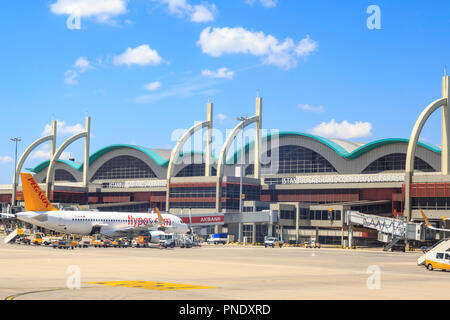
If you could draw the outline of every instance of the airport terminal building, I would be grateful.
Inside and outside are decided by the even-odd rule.
[[[249,242],[261,242],[269,227],[275,228],[271,232],[281,232],[285,241],[301,240],[318,235],[322,243],[338,243],[343,233],[343,212],[347,209],[389,216],[402,214],[403,207],[406,152],[408,141],[401,139],[388,139],[362,144],[341,140],[323,138],[295,132],[281,132],[276,150],[270,149],[270,153],[277,153],[277,164],[262,165],[260,180],[253,177],[254,166],[248,159],[252,149],[252,143],[246,150],[245,175],[243,179],[244,213],[260,212],[265,218],[255,222],[243,220],[243,234]],[[85,207],[108,211],[128,211],[145,212],[154,207],[165,208],[172,213],[186,215],[190,208],[193,218],[197,215],[216,217],[208,219],[211,224],[225,225],[229,233],[237,235],[236,223],[227,223],[230,215],[230,221],[239,221],[232,215],[238,215],[240,190],[239,163],[227,164],[223,176],[217,176],[217,165],[212,163],[212,176],[205,177],[205,163],[199,163],[204,155],[194,153],[181,156],[181,164],[175,166],[174,175],[168,182],[167,169],[171,150],[152,149],[131,145],[111,145],[90,155],[89,184],[87,188],[82,187],[82,163],[60,159],[55,166],[55,187],[49,196],[52,202],[63,204],[78,204]],[[413,212],[419,208],[431,210],[448,210],[450,205],[450,182],[413,184]],[[415,161],[415,169],[420,172],[417,177],[439,175],[440,167],[440,148],[420,142]],[[31,169],[38,183],[45,185],[49,160]],[[362,230],[355,236],[363,238],[376,238],[372,230]],[[1,194],[2,202],[11,202],[11,191]],[[17,200],[23,200],[20,190],[17,194]],[[272,217],[267,211],[277,216]]]
[[[211,149],[206,146],[206,151],[184,153],[180,151],[186,139],[181,138],[173,150],[121,144],[107,146],[88,155],[83,163],[53,158],[29,169],[54,203],[108,211],[123,211],[146,212],[156,207],[181,215],[187,223],[190,211],[193,225],[201,233],[226,232],[248,242],[262,242],[266,235],[279,235],[287,242],[297,242],[315,237],[320,243],[340,244],[346,235],[344,211],[351,210],[390,217],[403,217],[406,196],[410,197],[410,221],[421,221],[420,208],[424,210],[432,221],[441,226],[450,210],[450,175],[443,173],[442,147],[422,142],[417,143],[414,155],[414,174],[411,179],[405,170],[409,144],[409,139],[385,139],[364,143],[325,138],[300,132],[280,132],[263,135],[258,134],[262,123],[262,98],[257,98],[255,117],[244,119],[229,136],[218,158],[211,156]],[[239,131],[252,123],[256,123],[255,139],[242,148],[227,156],[227,150]],[[352,234],[361,242],[376,241],[376,230],[360,228]],[[188,130],[186,138],[198,130],[212,128],[212,104],[208,103],[207,121]],[[11,185],[0,190],[0,202],[11,203]],[[242,178],[243,210],[240,209],[241,166]],[[23,198],[19,184],[15,199],[20,202]],[[48,177],[54,178],[49,189]],[[50,166],[54,176],[47,174]]]

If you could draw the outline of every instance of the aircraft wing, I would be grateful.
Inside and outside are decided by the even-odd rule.
[[[16,215],[14,214],[4,213],[0,213],[0,218],[16,218]]]
[[[150,231],[156,231],[157,229],[155,226],[151,227],[146,226],[142,226],[140,227],[129,227],[120,229],[116,229],[114,232],[117,234],[120,234],[125,236],[128,235],[141,235],[146,233]]]
[[[48,215],[47,213],[43,213],[36,216],[33,216],[32,219],[43,222],[48,220]]]

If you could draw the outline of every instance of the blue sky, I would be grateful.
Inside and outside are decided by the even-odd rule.
[[[109,144],[128,143],[155,148],[168,148],[174,145],[173,134],[204,119],[209,96],[215,107],[215,127],[223,131],[234,126],[236,116],[253,114],[258,89],[264,100],[263,128],[307,132],[365,142],[383,138],[409,138],[412,127],[423,108],[441,95],[441,79],[445,64],[450,66],[450,1],[371,1],[235,0],[231,1],[163,0],[53,0],[49,1],[9,0],[0,3],[0,32],[2,43],[0,54],[0,85],[2,117],[0,147],[0,183],[10,183],[13,171],[14,145],[8,138],[20,136],[19,154],[31,143],[44,134],[46,126],[55,118],[62,124],[58,144],[82,128],[86,114],[92,117],[91,153]],[[440,114],[434,114],[422,132],[422,140],[440,145]],[[372,15],[366,11],[371,4],[379,6],[381,29],[369,29],[366,22]],[[32,167],[45,159],[49,146],[43,146],[26,162],[25,167]],[[82,142],[77,142],[67,150],[78,160],[82,160]]]

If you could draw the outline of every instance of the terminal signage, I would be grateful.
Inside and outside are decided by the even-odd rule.
[[[223,215],[205,216],[198,216],[192,215],[191,218],[191,224],[203,225],[216,224],[223,224],[224,222],[224,217]],[[183,216],[181,219],[187,224],[189,224],[189,217]]]
[[[112,182],[107,182],[102,184],[102,188],[140,188],[159,187],[163,187],[167,186],[167,181],[165,180],[145,180],[141,181],[134,181]]]
[[[405,173],[400,173],[398,174],[368,174],[346,175],[328,175],[308,176],[286,177],[282,178],[282,185],[295,184],[327,184],[354,183],[365,183],[388,182],[403,182],[405,178]]]

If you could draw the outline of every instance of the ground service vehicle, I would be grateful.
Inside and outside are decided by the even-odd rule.
[[[117,239],[112,242],[112,246],[115,248],[125,248],[129,246],[129,245],[128,241],[121,239]]]
[[[143,247],[148,247],[149,245],[149,240],[150,240],[148,236],[137,236],[133,241],[133,247],[138,247],[136,248]]]
[[[79,246],[83,248],[88,248],[92,243],[92,239],[87,237],[83,237],[80,242]]]
[[[160,245],[165,248],[169,248],[167,247],[174,248],[176,245],[176,239],[174,234],[172,233],[170,234],[166,234],[161,236],[160,239]]]
[[[42,238],[42,244],[44,244],[46,246],[51,245],[54,241],[63,240],[63,238],[62,237],[50,236],[46,236]]]
[[[314,239],[311,239],[305,242],[305,248],[320,248],[320,244]]]
[[[430,252],[426,254],[426,258],[425,263],[426,268],[431,271],[435,269],[440,269],[443,271],[450,271],[450,251],[445,251],[447,252]]]
[[[191,248],[193,245],[193,241],[192,237],[187,235],[183,235],[180,242],[180,247],[183,248]]]
[[[392,252],[397,251],[406,252],[406,246],[404,242],[400,243],[398,243],[391,247],[391,250]]]
[[[56,249],[56,248],[61,249],[69,249],[69,248],[73,250],[75,246],[71,244],[69,244],[64,240],[57,240],[52,243],[53,248]]]
[[[31,243],[35,245],[41,245],[43,242],[43,238],[44,234],[42,233],[35,233],[34,236],[31,237]]]
[[[226,244],[228,241],[228,234],[226,233],[216,233],[212,235],[207,239],[207,243],[209,244],[213,243],[214,244]]]
[[[269,247],[267,246],[274,248],[275,246],[279,246],[281,248],[283,246],[283,242],[275,237],[266,237],[264,244],[265,248]]]

